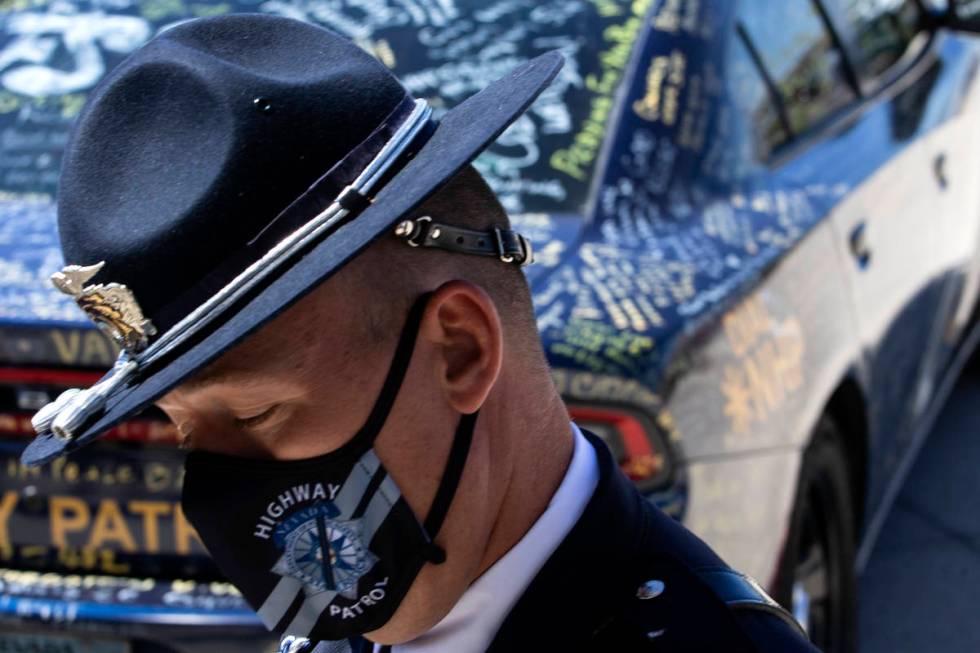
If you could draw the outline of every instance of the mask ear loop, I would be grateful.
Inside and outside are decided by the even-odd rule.
[[[432,541],[436,536],[441,528],[460,482],[470,448],[479,410],[473,413],[462,415],[456,431],[441,481],[423,526],[425,532],[429,538],[428,547],[424,554],[427,560],[434,564],[442,564],[446,559],[446,551]]]
[[[422,528],[428,539],[427,546],[423,554],[426,560],[434,564],[442,564],[446,558],[446,552],[432,541],[438,533],[445,519],[461,479],[470,448],[478,412],[461,416],[439,486]],[[369,438],[365,444],[371,445],[383,426],[397,396],[410,362],[423,314],[431,293],[425,293],[413,304],[400,337],[392,363],[377,400],[364,425],[355,440],[365,436]]]
[[[417,299],[411,308],[400,336],[389,370],[377,399],[368,417],[353,441],[359,441],[366,438],[366,444],[372,444],[382,428],[396,399],[410,363],[423,314],[431,293],[426,293]]]

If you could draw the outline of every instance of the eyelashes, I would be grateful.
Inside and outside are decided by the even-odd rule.
[[[209,441],[212,435],[217,435],[218,431],[213,431],[214,427],[221,431],[228,429],[228,422],[224,421],[224,426],[218,423],[210,426],[206,423],[196,424],[206,429],[205,433],[208,437],[199,442],[200,438],[195,437],[195,427],[189,419],[180,423],[175,424],[179,439],[177,445],[179,450],[188,451],[193,450],[199,445],[206,446],[204,441]],[[231,426],[240,431],[251,431],[264,426],[280,413],[282,408],[282,404],[275,404],[257,413],[238,417],[231,415]]]
[[[265,423],[278,412],[281,406],[277,404],[270,407],[261,412],[251,416],[234,418],[234,423],[237,428],[244,429],[248,429],[258,427]]]

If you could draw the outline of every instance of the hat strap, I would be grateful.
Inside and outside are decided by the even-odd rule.
[[[526,266],[534,262],[533,249],[529,240],[516,231],[494,227],[485,231],[467,229],[447,224],[433,222],[431,216],[423,216],[415,219],[404,220],[395,227],[395,236],[403,240],[412,247],[436,248],[458,253],[494,257],[505,263]]]

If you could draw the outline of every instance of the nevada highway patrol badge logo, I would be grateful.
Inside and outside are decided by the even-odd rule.
[[[156,329],[149,319],[145,318],[133,294],[125,285],[113,283],[83,286],[101,270],[106,263],[103,261],[90,266],[69,265],[49,277],[54,286],[64,293],[73,297],[80,308],[85,311],[95,323],[124,349],[132,355],[141,351],[148,345],[148,338],[156,333]]]
[[[301,581],[307,596],[325,592],[332,592],[350,599],[357,599],[357,581],[373,567],[378,560],[362,543],[362,520],[335,520],[338,510],[330,503],[318,503],[297,511],[279,524],[273,534],[273,541],[282,554],[271,571],[281,576],[291,576]]]

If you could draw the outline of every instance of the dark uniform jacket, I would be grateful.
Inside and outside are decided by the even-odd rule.
[[[503,623],[488,652],[492,653],[535,652],[583,652],[818,653],[790,616],[769,599],[758,586],[723,563],[707,545],[645,500],[619,469],[606,446],[596,436],[585,434],[597,451],[599,483],[581,518],[542,568]],[[352,643],[353,653],[371,653],[373,644],[360,639]],[[313,653],[338,650],[323,643]]]

